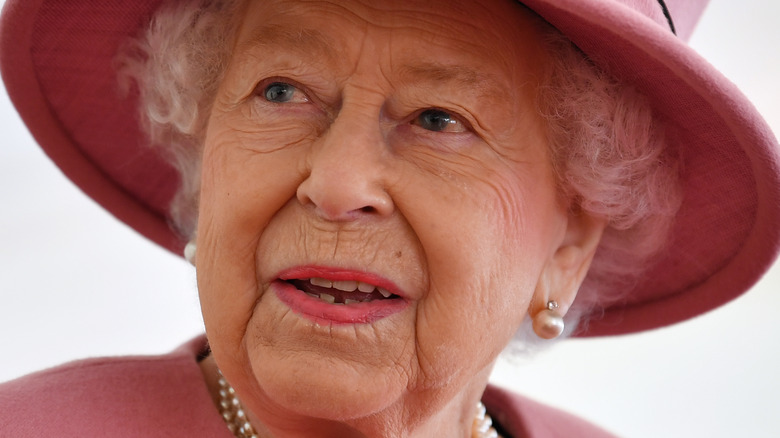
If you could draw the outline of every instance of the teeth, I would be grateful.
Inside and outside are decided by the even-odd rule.
[[[375,289],[385,298],[389,298],[392,294],[386,289],[367,283],[350,280],[333,281],[317,277],[313,277],[308,280],[312,285],[325,288],[333,288],[341,291],[352,292],[357,290],[363,293],[372,293]],[[322,294],[318,295],[314,294],[307,294],[313,297],[318,297],[327,302],[331,303],[335,303],[335,297],[328,294]]]
[[[372,293],[375,288],[376,287],[368,283],[358,282],[357,289],[362,292],[367,293]]]
[[[334,285],[332,281],[321,278],[312,278],[309,280],[311,284],[316,286],[330,288]]]
[[[357,289],[358,285],[359,284],[355,281],[335,281],[332,283],[332,287],[338,290],[351,292]]]
[[[345,299],[344,302],[346,305],[359,303],[361,301],[349,299]]]
[[[319,298],[319,295],[313,293],[305,292],[308,296],[315,298]]]

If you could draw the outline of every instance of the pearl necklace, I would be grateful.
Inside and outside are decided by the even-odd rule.
[[[227,381],[218,369],[218,377],[220,401],[219,404],[220,412],[230,431],[237,438],[259,438],[249,420],[246,413],[233,388]],[[478,402],[476,407],[477,412],[473,421],[471,437],[474,438],[502,438],[492,426],[492,419],[486,412],[486,408],[482,402]]]

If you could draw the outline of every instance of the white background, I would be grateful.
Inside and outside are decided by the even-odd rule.
[[[100,209],[66,180],[34,144],[2,92],[0,112],[0,382],[78,357],[165,352],[202,331],[193,270],[177,257],[153,245]],[[520,365],[499,364],[494,375],[497,383],[579,414],[625,437],[780,437],[780,377],[777,364],[780,354],[780,267],[776,266],[753,291],[725,307],[697,319],[667,329],[611,339],[568,340]],[[691,44],[744,90],[778,133],[780,130],[780,2],[716,0],[709,6]]]

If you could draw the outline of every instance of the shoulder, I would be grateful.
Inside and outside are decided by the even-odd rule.
[[[601,428],[574,415],[529,399],[494,386],[489,385],[483,396],[483,401],[494,420],[508,431],[512,436],[534,438],[562,438],[577,437],[600,438],[616,438],[614,435]]]
[[[88,436],[149,437],[187,434],[187,429],[200,430],[214,424],[221,426],[218,430],[226,429],[212,403],[195,358],[194,344],[190,343],[172,353],[158,356],[138,356],[81,360],[25,376],[0,385],[0,435],[20,437],[49,435],[65,437]]]

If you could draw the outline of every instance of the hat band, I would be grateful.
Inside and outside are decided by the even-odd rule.
[[[670,13],[664,1],[665,0],[657,0],[660,5],[662,9],[664,15],[667,20],[668,23],[672,32],[676,35],[676,30]]]

